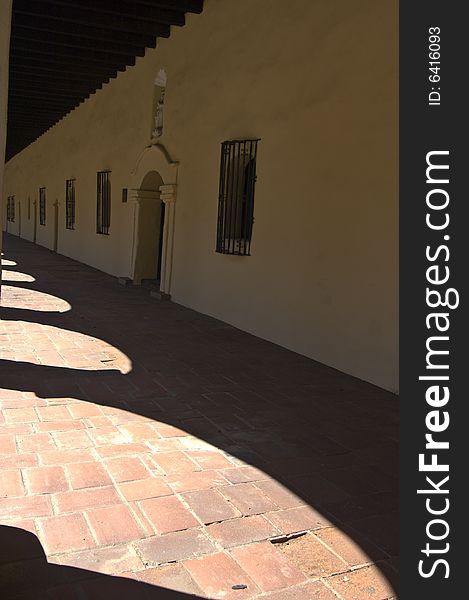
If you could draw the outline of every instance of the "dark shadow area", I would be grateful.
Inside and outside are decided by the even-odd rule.
[[[49,563],[40,542],[35,535],[25,530],[14,527],[0,526],[0,596],[6,600],[96,600],[106,598],[114,600],[186,600],[199,598],[199,596],[178,592],[122,577],[110,576],[82,569]]]
[[[104,340],[128,356],[134,366],[126,376],[116,370],[92,371],[5,361],[0,366],[0,386],[14,390],[33,391],[42,398],[70,397],[119,408],[176,426],[262,470],[301,497],[318,512],[321,519],[338,527],[362,547],[374,562],[394,560],[398,551],[398,399],[393,394],[179,305],[152,300],[144,289],[118,285],[114,278],[25,241],[5,235],[5,258],[16,261],[18,267],[6,267],[35,276],[35,283],[9,282],[5,284],[45,292],[65,300],[73,307],[69,312],[53,313],[2,307],[0,316],[4,320],[35,322],[78,332]]]

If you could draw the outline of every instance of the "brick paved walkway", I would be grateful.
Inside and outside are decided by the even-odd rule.
[[[271,600],[385,599],[395,596],[397,540],[397,399],[388,393],[176,304],[153,301],[144,289],[119,286],[114,278],[12,236],[5,238],[0,347],[0,516],[2,525],[1,580],[9,598],[115,598],[263,598]]]

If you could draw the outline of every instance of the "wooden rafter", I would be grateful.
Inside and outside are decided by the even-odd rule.
[[[155,48],[158,37],[168,38],[172,27],[185,25],[185,13],[202,13],[204,0],[14,0],[13,7],[11,37],[7,148],[7,160],[23,149],[121,71],[134,65],[137,57],[145,55],[145,48]]]

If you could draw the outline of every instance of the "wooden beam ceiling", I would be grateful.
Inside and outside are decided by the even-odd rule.
[[[185,13],[202,13],[204,0],[13,0],[13,7],[10,52],[10,72],[7,147],[7,160],[23,149],[121,71],[135,64],[136,57],[144,55],[146,48],[155,48],[158,37],[169,37],[172,25],[179,27],[185,25]]]

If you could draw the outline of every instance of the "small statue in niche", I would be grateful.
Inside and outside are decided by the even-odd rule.
[[[153,120],[153,125],[154,129],[152,130],[151,139],[152,143],[157,143],[158,139],[162,136],[163,130],[163,117],[166,83],[167,79],[164,69],[160,69],[154,83],[155,86],[154,101],[155,110]]]
[[[153,137],[158,138],[162,136],[163,130],[163,113],[165,93],[165,88],[162,88],[159,100],[156,107],[156,113],[154,119],[155,125],[155,129],[153,133]]]

